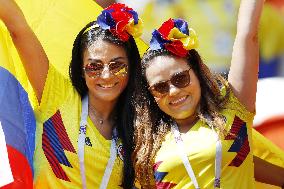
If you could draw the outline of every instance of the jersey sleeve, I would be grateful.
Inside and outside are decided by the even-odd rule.
[[[74,89],[70,81],[59,72],[56,69],[52,64],[50,64],[42,96],[41,100],[38,106],[35,111],[36,116],[38,120],[44,121],[45,120],[51,116],[59,109],[60,105],[66,101],[68,94],[69,94],[74,91]]]
[[[284,168],[284,154],[283,150],[282,150],[268,139],[254,129],[252,130],[253,148],[253,155],[262,159],[270,163]]]
[[[284,168],[284,154],[283,150],[282,150],[268,139],[261,134],[259,132],[252,128],[253,123],[253,119],[255,115],[255,112],[251,112],[246,109],[244,105],[242,105],[232,92],[231,93],[230,91],[228,104],[225,107],[235,112],[235,115],[239,117],[241,121],[242,120],[247,123],[247,127],[250,140],[253,155],[262,159],[270,163]]]

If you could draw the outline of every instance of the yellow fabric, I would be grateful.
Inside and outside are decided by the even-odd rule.
[[[79,95],[72,86],[70,82],[63,77],[52,65],[50,67],[41,103],[39,107],[36,111],[37,122],[36,147],[34,163],[35,167],[34,184],[35,188],[43,189],[46,188],[82,188],[79,163],[78,154],[78,143],[79,125],[81,113],[81,99]],[[111,140],[106,140],[98,131],[89,118],[88,119],[88,123],[86,137],[85,154],[85,164],[87,183],[87,188],[99,188],[110,154],[110,150]],[[111,175],[108,186],[109,189],[121,188],[123,163],[121,153],[118,154]],[[48,138],[51,144],[47,145],[44,142],[44,135],[51,135],[50,127],[45,124],[55,116],[53,115],[59,110],[63,123],[63,130],[62,128],[50,137]],[[52,161],[57,162],[62,169],[61,175],[65,173],[69,180],[58,178],[52,168],[51,163],[47,160],[53,157]],[[66,166],[59,162],[59,158],[53,155],[60,152],[63,153],[66,157],[71,166]],[[75,150],[74,152],[58,147],[70,139],[71,145]],[[63,136],[62,132],[66,131],[67,137],[63,140],[58,140],[54,139],[54,135]],[[51,149],[53,143],[57,146],[54,151],[50,150],[44,150],[44,147]],[[121,143],[120,141],[117,148],[121,149]]]
[[[135,26],[134,21],[133,19],[130,23],[129,22],[126,26],[127,29],[126,29],[128,33],[132,35],[134,37],[138,37],[142,35],[143,29],[143,21],[142,23],[141,19],[139,19],[137,24]]]
[[[167,38],[168,39],[173,41],[176,40],[180,40],[182,42],[183,46],[186,50],[196,49],[198,46],[198,40],[195,32],[191,27],[189,30],[189,35],[187,35],[183,33],[177,28],[175,26],[170,32]]]
[[[245,122],[242,126],[242,132],[238,132],[236,139],[228,140],[222,139],[222,159],[221,188],[228,189],[234,189],[247,188],[251,189],[255,188],[254,183],[253,155],[252,150],[252,139],[251,135],[252,127],[252,122],[254,114],[247,111],[232,94],[229,101],[229,102],[225,109],[221,112],[226,118],[226,129],[229,130],[237,127],[232,125],[236,116]],[[206,189],[208,188],[213,189],[213,185],[215,176],[214,172],[215,168],[215,159],[216,139],[212,130],[210,127],[199,120],[188,132],[182,135],[185,144],[188,148],[184,149],[188,157],[200,187]],[[173,135],[170,133],[166,135],[166,139],[163,143],[161,148],[158,152],[155,161],[156,164],[162,163],[158,167],[156,174],[160,173],[167,174],[162,180],[163,183],[172,183],[175,189],[195,189],[186,171],[179,154]],[[243,162],[238,166],[230,165],[233,159],[237,157],[238,150],[229,152],[229,148],[233,148],[233,144],[239,142],[242,148],[247,147],[244,142],[247,135],[250,151],[243,161],[240,157],[238,160]]]
[[[254,151],[254,155],[268,162],[273,164],[284,168],[284,151],[274,144],[268,139],[266,138],[257,131],[253,129],[252,135],[253,139]]]

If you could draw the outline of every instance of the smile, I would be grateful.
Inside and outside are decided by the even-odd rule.
[[[118,82],[117,82],[113,84],[98,84],[99,87],[106,89],[112,88],[118,84]]]
[[[188,96],[184,96],[176,100],[170,102],[169,104],[172,105],[176,106],[177,105],[181,104],[186,100]]]

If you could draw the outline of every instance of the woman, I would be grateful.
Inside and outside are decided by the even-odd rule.
[[[256,166],[255,176],[257,180],[281,186],[284,184],[284,173],[283,169],[271,165],[253,157],[252,150],[251,127],[254,115],[257,76],[258,70],[258,55],[257,28],[262,7],[264,0],[241,0],[238,28],[228,82],[219,75],[212,74],[203,62],[195,49],[197,45],[196,33],[181,19],[171,19],[167,21],[157,30],[153,32],[149,50],[143,55],[142,62],[141,95],[137,95],[137,116],[135,130],[135,141],[136,145],[133,156],[135,163],[135,173],[137,182],[141,188],[182,188],[186,189],[201,188],[240,188],[245,189],[254,188],[254,162]],[[266,172],[262,171],[265,166]]]
[[[139,73],[140,56],[133,37],[137,37],[141,32],[141,22],[136,12],[122,4],[115,4],[103,10],[95,22],[90,23],[80,31],[74,42],[72,53],[72,58],[69,71],[71,82],[59,73],[48,60],[47,56],[37,38],[28,25],[21,11],[13,0],[1,0],[0,17],[8,28],[25,68],[26,72],[35,92],[40,105],[36,111],[37,117],[36,148],[34,162],[35,166],[34,181],[34,188],[132,188],[133,182],[133,169],[130,156],[133,147],[132,134],[134,109],[131,104],[132,92],[135,88],[135,79],[134,74]]]

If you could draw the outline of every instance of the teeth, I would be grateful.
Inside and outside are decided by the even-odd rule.
[[[171,102],[171,104],[176,104],[186,99],[186,96],[185,96],[181,98]]]
[[[106,88],[113,88],[111,87],[115,86],[115,84],[111,84],[103,85],[105,84],[100,84],[101,87]]]

